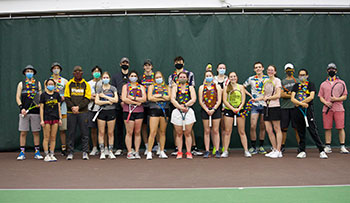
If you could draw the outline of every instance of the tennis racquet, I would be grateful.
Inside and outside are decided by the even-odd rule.
[[[228,95],[228,101],[230,104],[231,105],[235,108],[239,108],[239,107],[242,103],[242,94],[240,90],[235,89],[235,90],[230,91]],[[237,114],[234,114],[234,126],[237,126]]]
[[[274,95],[275,91],[275,85],[272,80],[266,80],[263,85],[262,90],[264,97],[269,97]],[[266,100],[266,108],[267,106],[266,113],[266,117],[268,117],[269,109],[270,100]]]
[[[26,114],[33,109],[41,107],[40,106],[39,104],[40,100],[40,95],[37,93],[36,92],[33,98],[29,108],[26,110]],[[22,118],[24,117],[23,113],[22,115],[21,113]]]
[[[307,108],[303,108],[302,106],[298,106],[298,108],[301,112],[303,115],[305,122],[305,126],[308,127],[309,127],[309,124],[307,118]],[[305,100],[305,99],[307,96],[306,92],[303,90],[301,90],[297,92],[297,97],[298,101],[301,101]]]
[[[185,131],[185,125],[186,125],[185,121],[187,113],[186,111],[186,113],[179,110],[182,117],[182,121],[183,131]]]
[[[137,107],[137,105],[135,104],[129,104],[128,107],[129,112],[128,110],[128,116],[126,122],[129,122],[129,120],[131,116],[131,115],[133,112]],[[136,88],[132,89],[130,92],[129,90],[129,95],[134,96],[134,100],[136,100],[136,95],[139,90]]]
[[[157,104],[161,109],[163,113],[164,119],[165,117],[166,122],[168,122],[165,109],[166,105],[166,102],[156,102]]]
[[[103,92],[106,96],[111,97],[113,98],[114,96],[114,92],[110,89],[106,89],[104,90],[103,91]],[[106,105],[102,105],[104,106],[101,106],[94,116],[92,120],[94,122],[95,122],[100,112],[104,109]],[[104,98],[100,98],[101,101],[108,101],[108,100]]]
[[[331,90],[331,97],[335,97],[338,98],[342,96],[343,96],[345,89],[345,85],[341,82],[336,82],[333,86]],[[331,108],[332,107],[328,107],[326,113],[327,115],[328,113]],[[334,103],[333,101],[332,104]]]
[[[99,114],[104,108],[104,106],[101,106],[94,116],[92,120],[94,122],[95,122]]]

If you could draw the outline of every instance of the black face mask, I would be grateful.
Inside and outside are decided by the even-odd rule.
[[[293,76],[293,72],[291,71],[287,71],[286,73],[289,77]]]
[[[124,70],[126,70],[130,67],[127,65],[121,65],[121,68]]]
[[[336,74],[337,73],[333,70],[332,70],[328,72],[328,74],[330,77],[334,77]]]
[[[183,64],[175,64],[175,68],[178,69],[179,69],[183,68]]]

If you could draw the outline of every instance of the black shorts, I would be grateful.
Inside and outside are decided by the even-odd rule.
[[[212,119],[218,119],[222,117],[221,110],[222,109],[217,109],[212,116]],[[205,110],[202,108],[201,111],[201,118],[204,120],[208,120],[209,118],[209,117]]]
[[[150,109],[149,113],[149,117],[164,117],[162,109]],[[169,109],[165,109],[166,118],[167,117],[169,117]]]
[[[224,116],[228,117],[232,117],[232,118],[236,115],[238,116],[236,117],[241,117],[241,116],[236,114],[231,110],[225,109],[224,112]],[[240,114],[241,113],[245,110],[240,110]]]
[[[97,119],[94,123],[92,120],[96,113],[97,112],[89,111],[88,112],[88,122],[87,124],[88,128],[97,128]]]
[[[149,107],[144,107],[144,111],[143,124],[146,124],[147,126],[148,122],[149,118],[148,120],[150,110]]]
[[[114,109],[110,110],[102,110],[99,114],[97,118],[98,119],[105,121],[109,121],[117,119],[116,118],[116,110]]]
[[[267,107],[264,107],[263,113],[264,115],[264,121],[276,121],[281,120],[281,111],[280,107],[272,107],[268,109],[268,115],[266,115]]]
[[[144,117],[144,113],[142,112],[138,112],[140,113],[132,113],[129,120],[133,120],[132,121],[139,119],[143,119]],[[123,119],[126,120],[127,120],[127,119],[129,112],[123,112]]]
[[[289,123],[291,122],[292,126],[292,128],[296,128],[296,126],[293,118],[293,114],[294,108],[288,109],[282,109],[281,107],[281,128],[284,129],[289,127]]]

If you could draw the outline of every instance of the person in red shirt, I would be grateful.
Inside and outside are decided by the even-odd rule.
[[[320,89],[318,96],[319,96],[320,100],[324,105],[322,110],[323,120],[323,124],[325,131],[325,139],[326,145],[324,149],[326,153],[332,153],[331,146],[331,140],[332,136],[331,132],[333,125],[333,121],[335,122],[335,126],[338,131],[339,136],[340,148],[340,153],[347,154],[350,152],[345,148],[345,133],[344,126],[345,114],[345,110],[343,106],[343,101],[347,99],[347,90],[345,82],[339,78],[336,74],[337,74],[337,68],[334,63],[330,63],[327,68],[328,78],[321,84]],[[334,93],[332,95],[332,88]],[[338,93],[335,92],[338,91]]]

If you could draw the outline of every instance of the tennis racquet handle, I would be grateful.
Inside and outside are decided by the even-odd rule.
[[[308,124],[307,116],[304,116],[305,124],[308,129],[309,126],[309,122]]]
[[[212,116],[209,116],[209,127],[212,127]]]
[[[237,115],[234,115],[234,126],[237,126]]]

